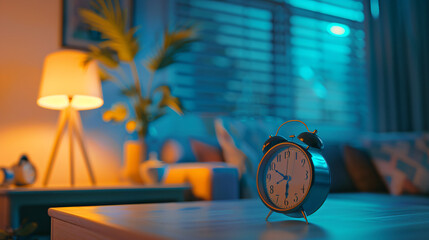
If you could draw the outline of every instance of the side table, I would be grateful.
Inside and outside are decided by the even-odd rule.
[[[18,228],[24,220],[31,222],[37,222],[38,227],[34,235],[43,236],[49,236],[50,232],[50,219],[46,211],[52,207],[78,206],[124,204],[148,203],[169,202],[176,202],[183,201],[185,193],[190,189],[189,185],[183,184],[176,184],[174,185],[136,185],[102,186],[74,187],[63,187],[59,188],[47,187],[10,188],[0,189],[0,229],[6,229],[7,227]]]
[[[105,240],[114,240],[131,239],[135,240],[162,239],[169,239],[188,240],[192,239],[223,240],[242,240],[327,239],[346,239],[369,240],[390,239],[394,240],[411,239],[427,239],[429,235],[429,198],[413,196],[392,196],[385,194],[352,193],[350,194],[330,194],[324,205],[314,214],[310,216],[308,225],[301,219],[291,218],[281,214],[274,214],[270,217],[270,221],[266,223],[265,218],[269,211],[259,199],[224,201],[187,202],[179,203],[141,204],[116,206],[53,208],[48,212],[52,220],[52,240],[92,240],[96,239]]]

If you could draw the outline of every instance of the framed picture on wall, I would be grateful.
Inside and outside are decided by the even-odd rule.
[[[89,9],[91,8],[91,2],[97,2],[94,0],[62,0],[62,31],[61,46],[65,48],[72,48],[84,50],[87,50],[89,45],[98,43],[103,40],[101,34],[96,31],[90,29],[88,25],[84,23],[80,15],[79,10],[84,8]],[[126,15],[126,26],[131,27],[133,23],[133,0],[119,0],[122,9],[125,9]],[[114,2],[116,0],[103,0],[106,1],[110,1]]]

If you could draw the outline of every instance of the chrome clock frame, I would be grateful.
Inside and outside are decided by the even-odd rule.
[[[326,161],[321,154],[319,149],[309,147],[305,148],[299,144],[290,141],[286,141],[276,145],[269,149],[263,157],[258,167],[257,176],[257,187],[259,195],[263,203],[271,210],[266,219],[266,221],[273,211],[284,214],[291,217],[297,218],[304,217],[308,224],[307,216],[311,215],[320,208],[326,199],[330,189],[331,179],[329,167]],[[264,171],[267,163],[275,153],[277,153],[281,148],[292,145],[299,148],[304,152],[312,170],[310,186],[304,199],[295,208],[282,210],[273,205],[267,196],[264,182],[265,176]]]

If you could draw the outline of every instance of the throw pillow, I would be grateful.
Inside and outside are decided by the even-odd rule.
[[[232,131],[228,130],[223,119],[217,119],[215,122],[215,129],[217,138],[222,150],[225,162],[237,168],[239,172],[240,182],[240,198],[253,198],[258,196],[256,185],[256,170],[259,160],[257,160],[258,156],[257,152],[263,144],[263,141],[258,149],[255,149],[247,144],[243,141],[239,140],[238,136],[242,136],[238,130],[242,130],[245,128],[234,128],[234,124],[229,126],[232,127]],[[242,127],[244,125],[238,125]]]
[[[162,146],[160,152],[160,160],[166,163],[172,164],[173,163],[196,162],[197,160],[194,154],[193,154],[191,145],[189,139],[185,137],[174,137],[166,139]]]
[[[198,162],[224,162],[222,154],[222,150],[219,147],[205,143],[201,141],[194,139],[190,139],[192,150]]]
[[[172,164],[173,163],[179,162],[180,159],[182,159],[184,152],[182,145],[179,142],[175,140],[170,139],[166,141],[165,142],[162,147],[160,153],[161,159],[163,162]]]
[[[230,133],[226,129],[223,125],[223,121],[219,119],[215,121],[215,129],[217,138],[220,145],[222,149],[223,155],[226,163],[236,167],[238,169],[240,178],[246,171],[246,155],[239,149],[237,147]]]
[[[344,148],[344,156],[346,168],[357,190],[363,192],[387,192],[387,188],[381,176],[377,171],[375,166],[369,154],[365,151],[351,146],[345,145]]]
[[[373,141],[364,142],[369,148],[375,162],[377,169],[383,177],[389,189],[389,192],[395,195],[398,195],[406,193],[410,194],[423,193],[429,193],[429,136],[425,134],[426,135],[417,135],[413,138],[401,138],[393,140]]]
[[[202,162],[224,162],[222,154],[222,150],[216,139],[196,137],[171,137],[163,142],[160,152],[160,158],[163,162],[168,163]]]

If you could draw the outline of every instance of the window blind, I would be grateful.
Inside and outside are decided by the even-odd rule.
[[[304,119],[308,122],[339,130],[361,130],[365,128],[368,111],[365,54],[365,42],[363,5],[361,1],[346,0],[342,1],[326,0],[321,1],[307,0],[288,0],[287,7],[290,16],[288,20],[290,36],[287,47],[287,53],[291,59],[291,71],[288,77],[293,86],[293,100],[294,118]]]
[[[185,108],[189,111],[207,115],[257,116],[268,116],[289,119],[295,118],[325,126],[357,130],[363,127],[364,117],[367,113],[367,100],[365,58],[365,34],[363,30],[363,5],[361,1],[305,0],[271,1],[259,0],[174,0],[174,18],[177,23],[197,23],[200,27],[200,41],[194,45],[190,52],[182,54],[174,68],[173,82],[175,94],[183,100]]]

